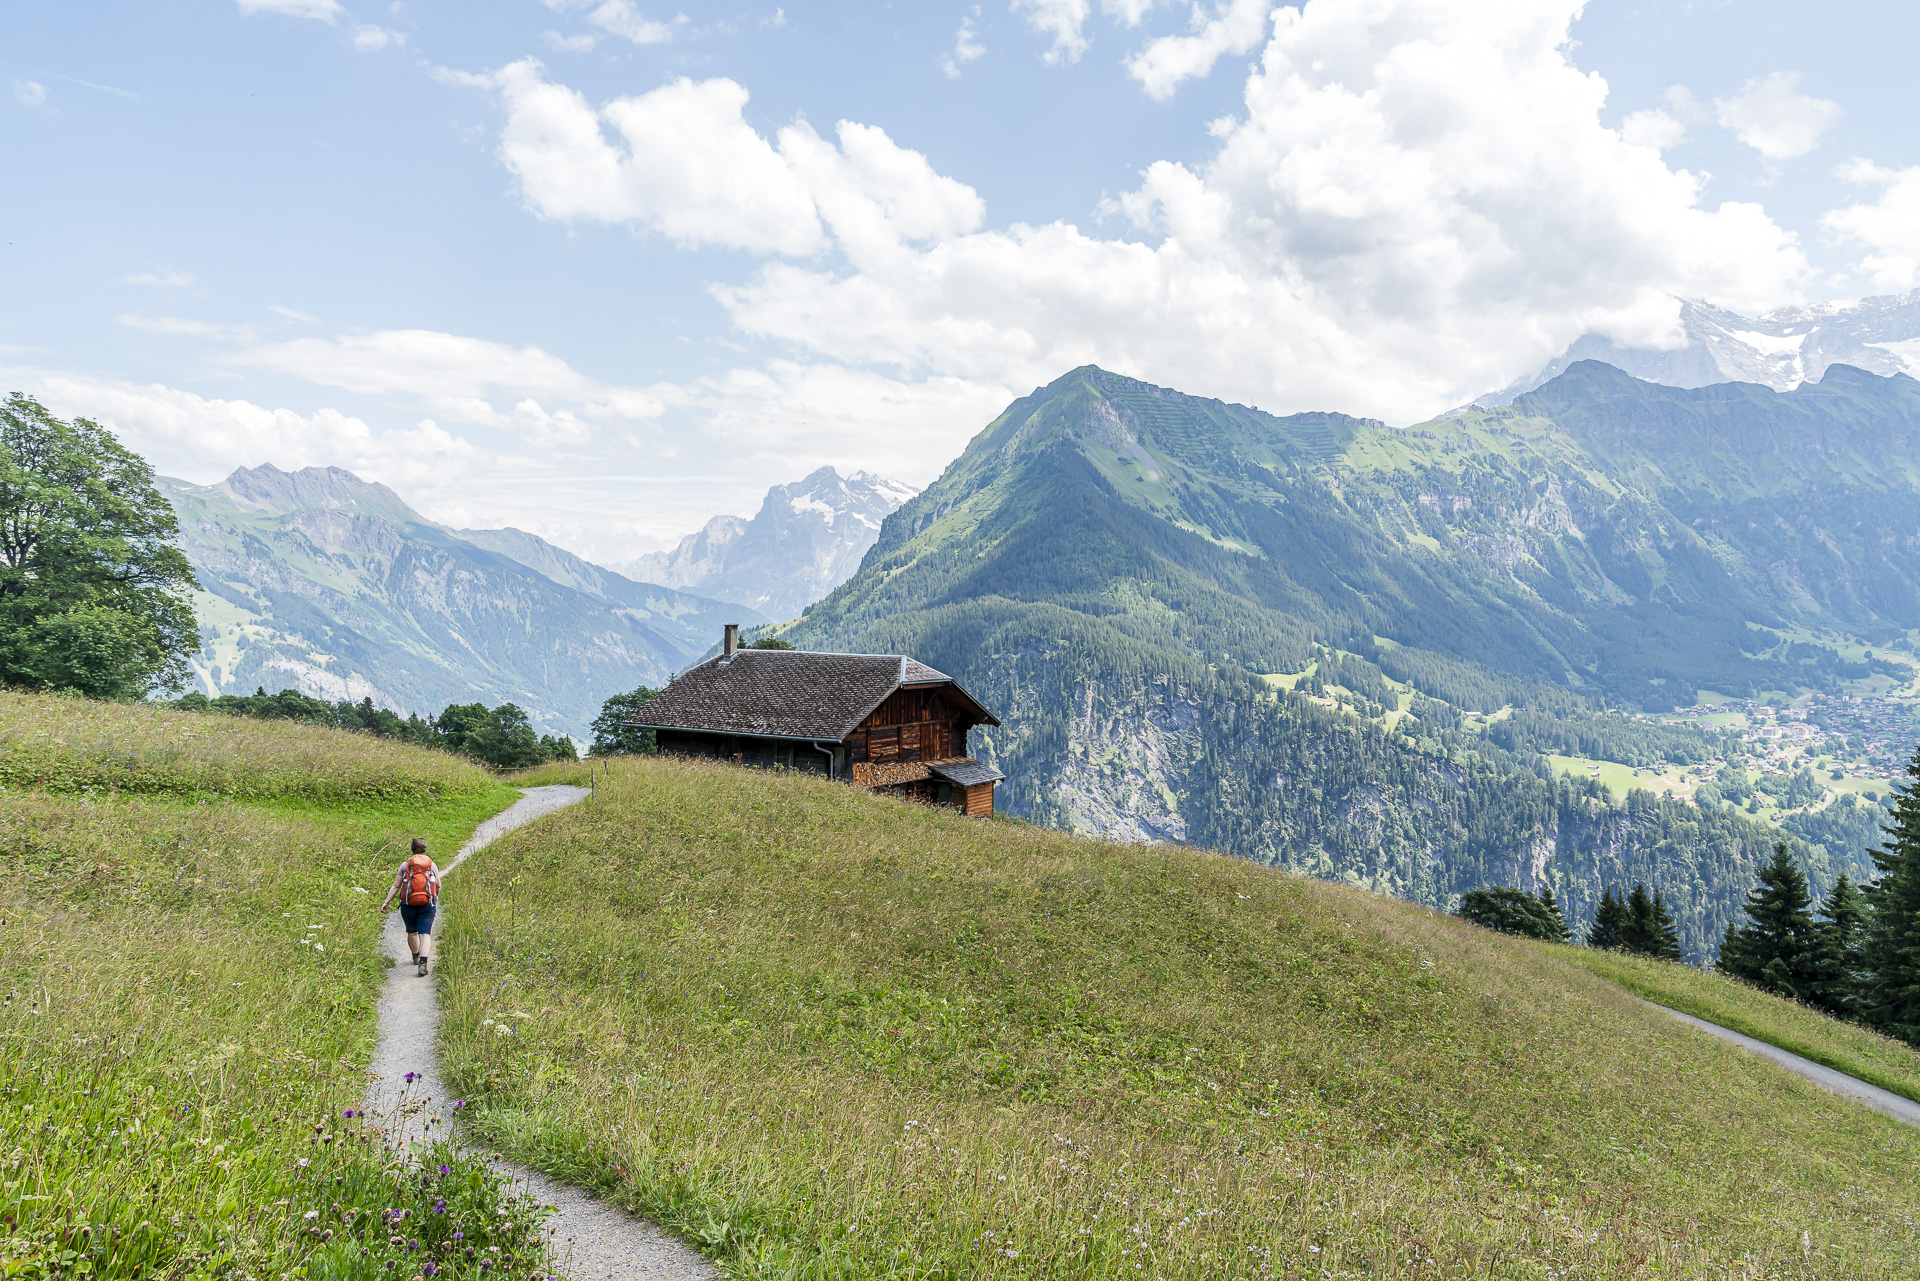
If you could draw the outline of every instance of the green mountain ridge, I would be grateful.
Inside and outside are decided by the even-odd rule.
[[[1920,514],[1910,457],[1920,438],[1920,383],[1835,366],[1822,383],[1783,393],[1743,384],[1676,390],[1587,361],[1512,404],[1401,430],[1329,412],[1280,418],[1084,367],[1012,404],[929,489],[890,516],[860,572],[788,631],[793,643],[823,648],[912,651],[982,692],[1007,723],[984,748],[1011,777],[1005,793],[1014,812],[1077,829],[1208,844],[1442,906],[1478,884],[1551,885],[1581,922],[1606,886],[1648,880],[1673,901],[1690,954],[1710,955],[1758,860],[1780,838],[1794,845],[1817,885],[1863,862],[1847,840],[1873,826],[1864,813],[1812,843],[1721,809],[1643,795],[1617,806],[1597,786],[1555,778],[1540,759],[1462,732],[1461,713],[1518,705],[1589,719],[1609,704],[1672,706],[1715,692],[1838,688],[1889,666],[1804,639],[1822,630],[1893,643],[1920,624],[1920,543],[1906,540]],[[1257,676],[1305,671],[1320,658],[1351,665],[1349,712],[1328,708]]]
[[[457,531],[426,521],[387,488],[332,467],[290,473],[263,467],[240,470],[217,486],[197,486],[163,478],[160,483],[180,517],[183,544],[202,586],[197,602],[205,647],[194,666],[205,693],[218,694],[296,686],[309,694],[431,714],[451,702],[519,702],[542,729],[581,735],[608,692],[659,682],[704,650],[724,621],[764,622],[741,607],[626,579],[519,530]]]

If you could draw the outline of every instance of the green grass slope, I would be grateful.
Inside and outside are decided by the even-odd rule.
[[[1646,999],[1720,1025],[1846,1073],[1913,1100],[1920,1101],[1920,1054],[1908,1045],[1864,1027],[1832,1018],[1799,1002],[1788,1001],[1716,972],[1650,958],[1575,948],[1556,949],[1565,960],[1609,980]]]
[[[705,1244],[739,1277],[1904,1277],[1920,1269],[1918,1133],[1681,1025],[1553,951],[1500,937],[1412,905],[1176,847],[1106,844],[1002,820],[984,823],[808,780],[682,762],[632,759],[601,780],[597,799],[512,838],[467,870],[445,950],[447,1062],[488,1137],[526,1161],[589,1185]]]
[[[411,835],[422,835],[446,854],[516,794],[473,766],[444,755],[326,730],[13,695],[0,696],[0,739],[52,766],[46,791],[0,766],[0,993],[0,1276],[35,1277],[260,1277],[371,1278],[435,1257],[457,1275],[478,1274],[478,1262],[440,1249],[460,1221],[479,1245],[501,1244],[523,1272],[543,1262],[494,1182],[475,1161],[451,1158],[444,1179],[393,1162],[357,1116],[382,981],[377,906]]]

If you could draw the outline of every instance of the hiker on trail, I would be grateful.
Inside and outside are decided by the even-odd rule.
[[[431,936],[440,888],[439,870],[427,853],[426,841],[415,837],[411,844],[411,856],[400,865],[394,883],[380,909],[386,915],[396,894],[401,898],[400,908],[414,962],[421,977],[429,972]]]

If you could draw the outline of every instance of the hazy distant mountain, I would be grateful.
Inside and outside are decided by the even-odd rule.
[[[182,543],[200,579],[199,611],[205,648],[193,664],[202,689],[213,694],[295,686],[312,696],[372,700],[397,710],[433,714],[452,701],[519,702],[543,728],[579,734],[608,694],[659,682],[709,647],[726,621],[765,621],[742,607],[629,580],[519,530],[457,531],[427,521],[388,488],[333,467],[289,473],[267,466],[241,470],[212,487],[161,479],[181,519]]]
[[[671,552],[649,554],[618,568],[629,577],[695,591],[701,595],[743,604],[773,619],[790,618],[852,576],[878,535],[882,520],[918,492],[915,488],[861,471],[842,478],[833,467],[822,467],[798,483],[771,487],[758,514],[751,521],[725,515],[714,517],[698,532],[685,536]]]
[[[1920,288],[1906,294],[1784,308],[1752,318],[1703,302],[1682,299],[1682,321],[1689,343],[1672,351],[1620,347],[1607,337],[1585,335],[1538,373],[1473,402],[1483,408],[1500,406],[1554,379],[1579,360],[1600,360],[1644,380],[1687,389],[1728,382],[1749,382],[1787,392],[1803,382],[1818,382],[1832,364],[1845,364],[1883,375],[1898,373],[1920,376]]]

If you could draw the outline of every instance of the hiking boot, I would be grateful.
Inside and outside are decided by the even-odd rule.
[[[422,977],[428,976],[429,968],[429,958],[422,956],[416,957],[418,975]]]

